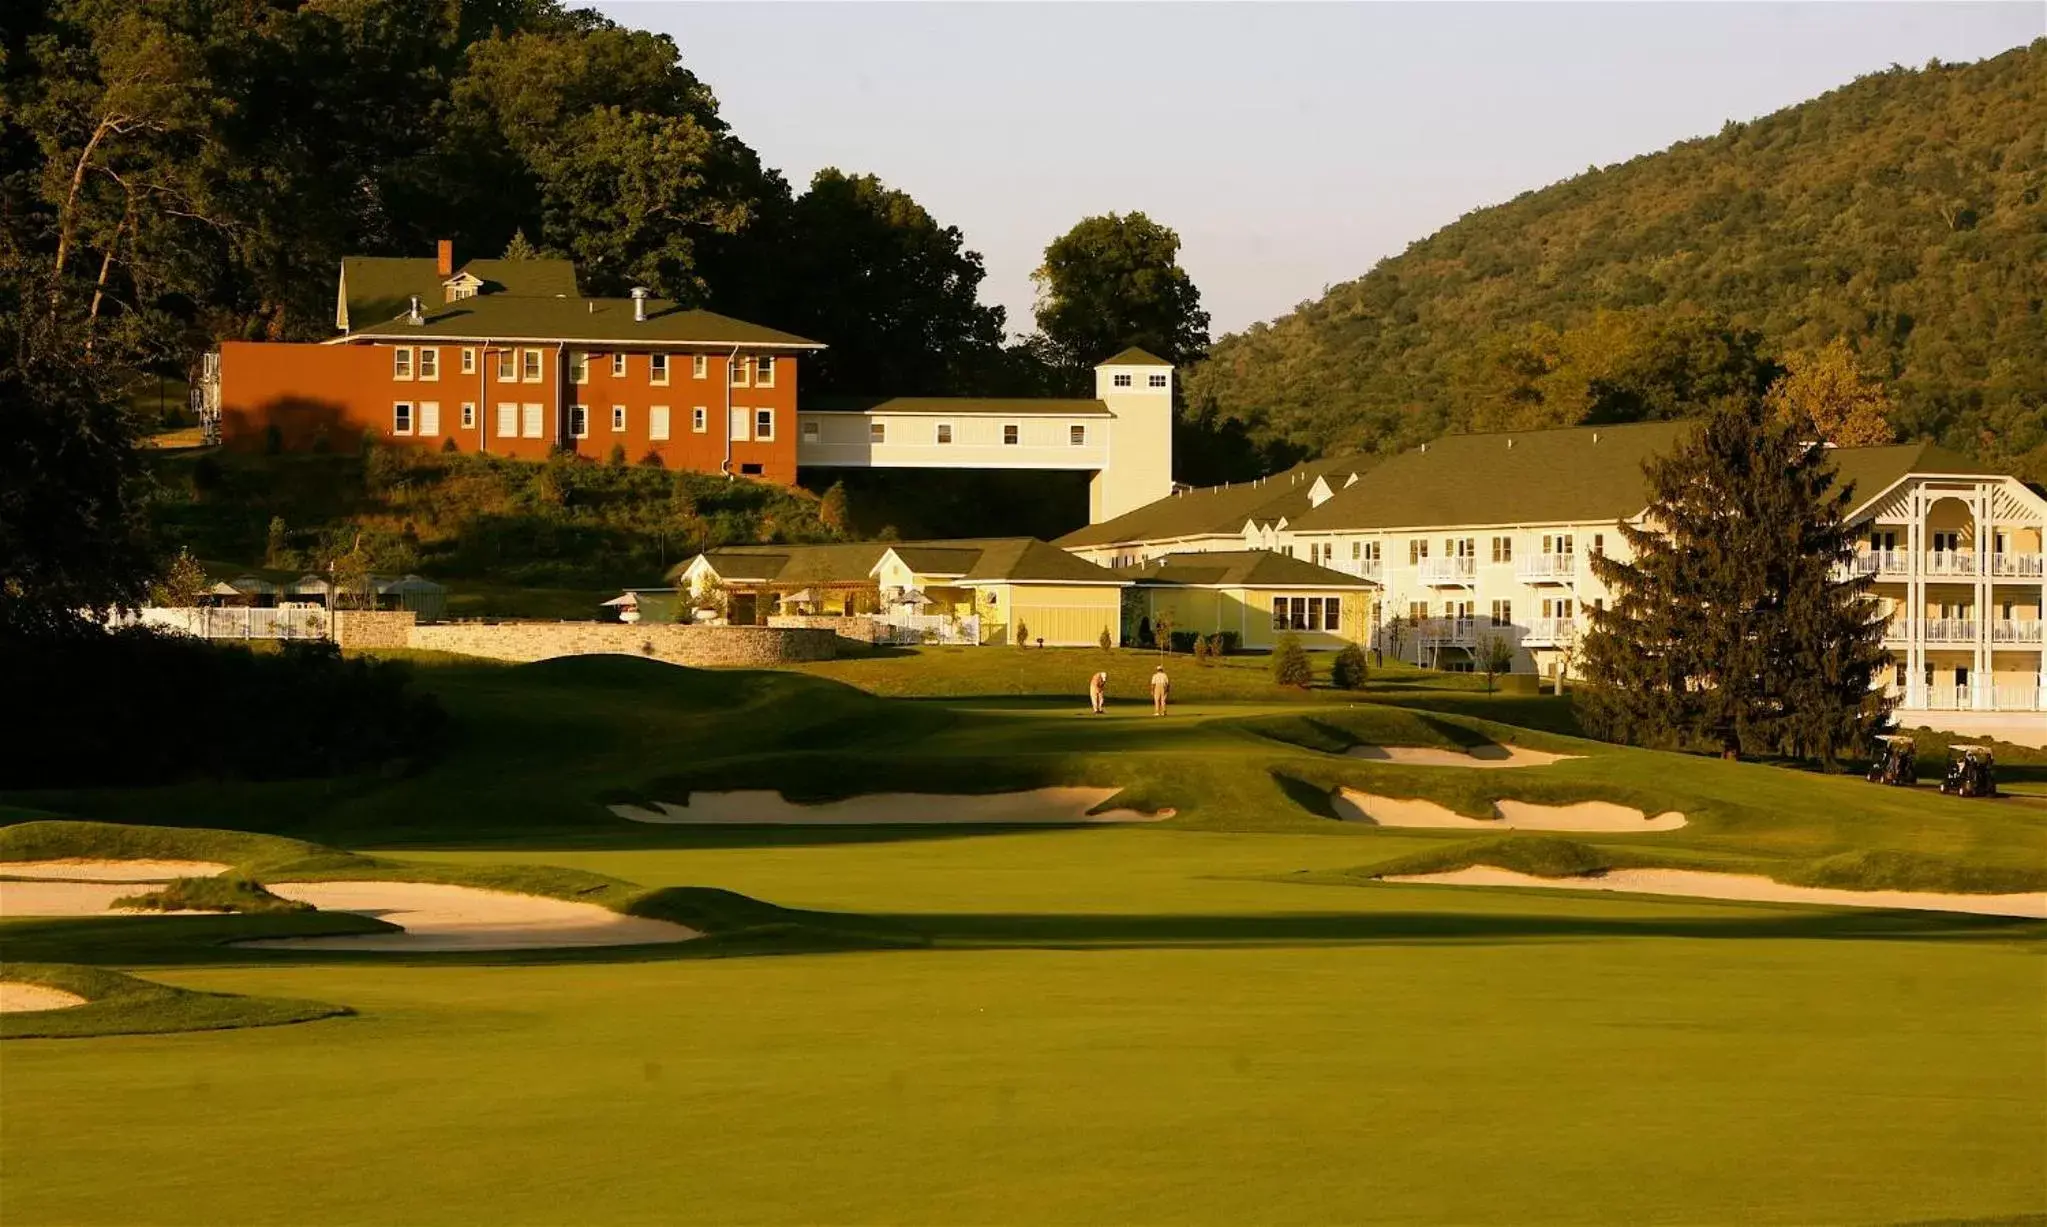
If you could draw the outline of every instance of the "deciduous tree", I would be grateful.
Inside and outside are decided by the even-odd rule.
[[[1861,372],[1854,353],[1843,339],[1837,338],[1821,349],[1791,355],[1786,361],[1786,372],[1769,389],[1769,401],[1774,413],[1806,433],[1806,437],[1843,446],[1868,446],[1892,443],[1895,437],[1889,419],[1894,407],[1882,384]]]
[[[1078,378],[1095,364],[1127,347],[1138,346],[1176,365],[1188,365],[1207,350],[1209,319],[1193,281],[1178,263],[1179,235],[1138,212],[1088,217],[1047,246],[1042,266],[1033,274],[1040,295],[1034,316],[1054,364]]]

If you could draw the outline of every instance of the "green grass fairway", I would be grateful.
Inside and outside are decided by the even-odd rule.
[[[883,689],[942,696],[901,701],[803,673],[697,673],[619,657],[515,668],[421,658],[419,682],[442,696],[460,733],[442,759],[404,777],[0,797],[0,854],[54,856],[71,846],[234,861],[246,876],[387,874],[697,911],[743,940],[519,955],[383,956],[220,948],[231,937],[357,919],[321,914],[0,922],[9,957],[134,970],[178,989],[347,1007],[351,1016],[219,1033],[7,1040],[0,1048],[0,1222],[14,1223],[1422,1223],[1869,1224],[2042,1221],[2047,1203],[2047,924],[2005,918],[1380,884],[1350,871],[1402,857],[1456,855],[1470,833],[1381,829],[1326,816],[1339,785],[1427,798],[1473,813],[1500,796],[1682,808],[1692,825],[1660,834],[1574,836],[1593,851],[1794,877],[1822,873],[1973,889],[2047,883],[2047,810],[2030,801],[1967,802],[1776,767],[1622,749],[1574,739],[1563,704],[1395,680],[1364,697],[1274,695],[1226,672],[1162,721],[1130,703],[1090,718],[1071,697],[1003,683],[983,658],[922,654],[841,664],[905,668]],[[982,791],[1090,782],[1181,813],[1158,826],[1047,829],[651,827],[614,818],[605,803],[743,785],[811,799],[906,786]],[[1461,746],[1489,739],[1584,755],[1549,767],[1484,772],[1393,765],[1343,756],[1357,742]],[[150,832],[34,821],[58,815],[178,826]]]

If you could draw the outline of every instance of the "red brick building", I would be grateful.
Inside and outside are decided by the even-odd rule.
[[[751,323],[648,298],[586,298],[578,292],[573,265],[560,260],[478,260],[455,266],[451,244],[442,242],[437,259],[352,258],[343,261],[337,293],[337,338],[320,344],[224,342],[220,347],[217,387],[222,441],[239,448],[350,448],[369,430],[391,442],[538,459],[558,450],[604,459],[619,445],[634,463],[653,453],[668,467],[751,476],[790,484],[796,480],[798,364],[822,344]]]

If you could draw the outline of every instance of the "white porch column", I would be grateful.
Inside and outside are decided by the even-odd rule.
[[[1994,531],[1989,521],[1991,493],[1980,481],[1975,486],[1970,506],[1974,523],[1976,570],[1973,586],[1973,601],[1975,612],[1975,637],[1971,683],[1971,706],[1977,710],[1989,710],[1995,707],[1995,681],[1992,663],[1994,658],[1991,640],[1992,586],[1989,574],[1991,561],[1989,549]]]
[[[1925,507],[1921,488],[1915,485],[1909,494],[1907,531],[1906,616],[1910,619],[1906,645],[1906,681],[1903,707],[1923,710],[1929,704],[1925,676],[1925,636],[1926,599],[1923,572],[1924,524]]]

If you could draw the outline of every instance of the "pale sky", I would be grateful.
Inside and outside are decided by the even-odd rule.
[[[679,3],[674,0],[603,0],[597,6],[618,22],[674,35],[686,64],[712,87],[733,130],[800,189],[821,166],[874,174],[910,194],[986,259],[982,299],[1007,306],[1013,333],[1031,328],[1032,272],[1048,242],[1087,214],[1140,210],[1175,229],[1217,335],[1284,313],[1474,208],[1775,110],[1892,65],[1981,59],[2047,34],[2047,3],[1321,3]]]

